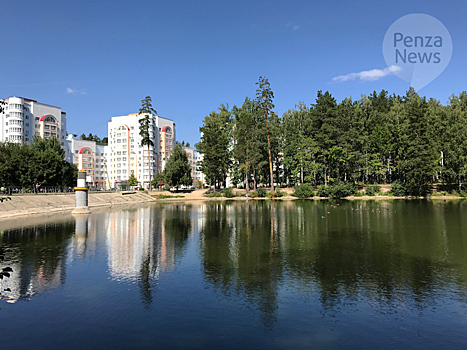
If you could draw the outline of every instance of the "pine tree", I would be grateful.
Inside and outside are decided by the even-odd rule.
[[[266,123],[266,128],[268,148],[269,165],[269,169],[270,183],[271,191],[274,191],[274,186],[273,167],[271,147],[270,127],[269,122],[270,115],[273,113],[272,109],[276,106],[272,103],[274,96],[267,78],[260,76],[257,83],[258,87],[256,94],[262,115],[265,119]]]
[[[149,190],[151,190],[151,165],[150,146],[154,146],[152,139],[150,134],[151,124],[150,116],[157,114],[157,112],[152,106],[151,96],[147,96],[141,101],[142,105],[139,111],[139,115],[144,115],[144,117],[139,120],[140,126],[141,146],[147,146],[148,155],[149,177]],[[143,169],[143,184],[144,182],[144,166]],[[143,155],[143,165],[144,163],[144,153]]]

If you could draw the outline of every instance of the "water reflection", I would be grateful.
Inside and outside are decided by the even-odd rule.
[[[137,281],[141,294],[141,298],[145,307],[149,307],[153,300],[154,286],[153,281],[157,280],[161,273],[172,271],[177,262],[183,257],[184,245],[189,235],[192,231],[191,214],[191,207],[179,205],[167,205],[161,211],[150,207],[105,214],[101,220],[107,224],[104,228],[107,244],[109,273],[113,280],[125,281]]]
[[[33,295],[49,289],[58,287],[65,282],[66,274],[67,245],[69,239],[73,234],[75,228],[73,221],[63,223],[52,223],[3,231],[0,237],[1,255],[5,258],[2,262],[2,267],[7,266],[13,268],[9,278],[3,278],[1,286],[1,298],[13,302],[29,298]]]
[[[154,287],[153,281],[157,280],[161,273],[172,271],[177,263],[184,255],[186,241],[193,230],[191,207],[182,205],[167,205],[161,210],[149,207],[107,212],[96,215],[77,215],[68,221],[53,223],[41,223],[36,225],[2,231],[0,238],[0,254],[5,258],[0,267],[10,266],[14,271],[9,278],[3,278],[0,297],[12,301],[28,299],[32,296],[65,283],[67,262],[95,259],[100,246],[104,246],[106,251],[108,276],[114,281],[129,283],[136,282],[140,288],[142,303],[148,308],[153,299]]]
[[[201,203],[196,205],[166,204],[149,207],[136,207],[69,218],[61,222],[35,224],[28,227],[5,230],[0,234],[2,266],[12,266],[11,278],[2,280],[2,297],[14,301],[27,299],[36,294],[65,285],[68,269],[76,263],[86,263],[87,271],[103,269],[109,281],[94,279],[92,287],[98,289],[106,283],[137,285],[142,304],[147,310],[157,301],[158,280],[171,274],[190,252],[196,257],[192,264],[201,264],[201,273],[204,283],[228,298],[240,299],[257,311],[265,328],[270,329],[277,323],[284,299],[292,295],[301,295],[326,315],[338,313],[363,303],[379,313],[393,312],[404,307],[415,311],[430,309],[451,299],[464,303],[467,299],[467,216],[462,215],[467,208],[465,202],[450,202],[400,201],[363,201],[343,202],[297,201],[292,202],[270,201]]]
[[[207,207],[205,223],[200,232],[201,249],[205,277],[208,282],[226,295],[233,293],[255,305],[261,314],[263,324],[269,328],[276,321],[281,289],[318,297],[323,311],[336,311],[355,302],[366,302],[380,312],[396,309],[401,304],[418,309],[429,308],[445,297],[466,298],[467,248],[465,235],[462,229],[466,227],[467,221],[462,215],[466,208],[464,202],[432,203],[423,201],[365,202],[313,202],[307,201],[285,202],[275,202],[267,201],[246,205],[242,203],[214,204]]]

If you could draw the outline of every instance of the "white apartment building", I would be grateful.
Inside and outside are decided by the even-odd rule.
[[[198,152],[195,149],[193,152],[193,168],[192,172],[193,184],[194,187],[198,187],[201,183],[201,185],[206,185],[205,179],[205,175],[200,171],[198,167],[203,158],[203,155]]]
[[[66,159],[68,162],[73,163],[77,166],[79,170],[85,170],[87,174],[86,181],[88,186],[96,188],[109,189],[110,185],[108,175],[107,163],[105,154],[107,146],[97,145],[95,141],[83,140],[77,138],[77,135],[69,134],[66,140],[67,144]]]
[[[41,103],[30,99],[18,97],[10,97],[0,101],[3,112],[0,112],[0,141],[18,143],[31,142],[34,135],[44,138],[48,138],[53,137],[58,139],[63,149],[66,149],[66,113],[62,111],[60,107],[53,106]]]
[[[141,185],[147,188],[157,172],[162,170],[165,165],[165,161],[172,153],[175,140],[175,124],[172,120],[158,116],[150,115],[150,137],[154,145],[149,147],[141,145],[140,126],[139,120],[146,116],[137,113],[133,113],[125,116],[112,117],[108,124],[108,138],[109,142],[107,152],[107,169],[108,177],[111,187],[116,187],[119,182],[126,181],[133,174]]]
[[[176,142],[176,131],[175,124],[172,120],[162,117],[157,116],[156,124],[159,130],[159,152],[157,158],[158,172],[162,171],[165,167],[166,163],[168,159],[172,153]]]

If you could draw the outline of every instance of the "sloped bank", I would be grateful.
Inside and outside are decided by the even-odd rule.
[[[71,193],[66,194],[62,194],[16,195],[11,197],[11,200],[0,203],[0,220],[5,219],[9,219],[35,215],[47,215],[62,212],[72,211],[75,206],[75,195]],[[119,205],[126,205],[140,203],[152,202],[156,200],[146,193],[142,192],[129,192],[109,193],[89,192],[89,208]]]

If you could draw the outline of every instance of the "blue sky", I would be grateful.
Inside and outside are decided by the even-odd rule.
[[[276,112],[281,115],[300,101],[314,103],[318,90],[329,90],[339,101],[346,97],[357,99],[362,95],[383,89],[404,95],[410,84],[390,74],[373,81],[359,80],[333,81],[334,77],[375,69],[382,70],[387,67],[382,52],[383,38],[390,25],[401,16],[412,13],[425,13],[435,17],[445,24],[454,42],[452,59],[446,70],[435,80],[419,91],[421,95],[435,98],[445,103],[450,95],[466,90],[467,28],[467,1],[276,1],[175,0],[171,1],[65,1],[35,1],[1,0],[0,32],[2,39],[0,97],[20,96],[59,106],[68,114],[68,133],[97,133],[100,137],[107,136],[107,122],[111,117],[137,112],[144,97],[150,95],[159,115],[173,119],[177,125],[177,139],[196,143],[199,139],[199,131],[203,118],[222,103],[240,105],[246,96],[254,97],[258,76],[268,77],[275,95]]]

